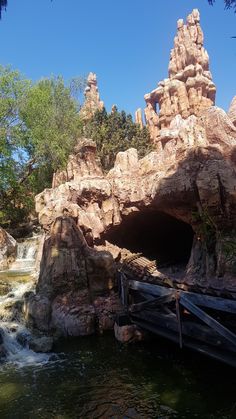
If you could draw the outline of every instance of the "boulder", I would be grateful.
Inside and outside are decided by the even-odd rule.
[[[92,334],[95,330],[95,310],[92,300],[100,295],[108,295],[115,286],[115,276],[116,272],[115,265],[112,255],[106,251],[99,251],[89,247],[80,228],[76,224],[73,218],[65,216],[63,217],[58,217],[52,225],[50,238],[45,239],[40,272],[38,282],[36,288],[36,294],[30,293],[25,295],[24,311],[27,322],[42,331],[55,330],[63,335],[80,336]]]
[[[44,336],[40,337],[33,337],[29,342],[29,348],[33,350],[35,352],[41,352],[46,353],[51,351],[53,346],[53,338],[51,337]]]
[[[117,313],[122,310],[122,306],[119,298],[117,294],[116,293],[112,293],[106,297],[97,297],[93,302],[93,303],[95,310],[97,321],[98,328],[99,332],[103,333],[103,331],[109,330],[113,330],[115,319]]]
[[[16,255],[16,251],[17,243],[15,239],[2,228],[0,226],[0,270],[7,269],[10,263],[15,259]]]
[[[48,331],[50,327],[51,311],[51,304],[49,298],[46,296],[38,294],[36,296],[33,292],[29,292],[24,295],[24,302],[23,311],[26,322],[29,326],[34,327],[42,331]]]
[[[56,330],[58,334],[58,332],[63,336],[85,336],[93,334],[95,331],[95,310],[93,306],[90,302],[89,294],[87,290],[83,290],[76,293],[59,296],[53,301],[52,306],[51,328]]]
[[[114,326],[114,331],[116,339],[120,342],[123,343],[131,343],[143,340],[145,336],[145,332],[144,332],[139,328],[135,325],[129,325],[119,326],[116,322]]]

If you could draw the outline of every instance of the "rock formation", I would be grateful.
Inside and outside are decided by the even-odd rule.
[[[83,138],[79,140],[77,145],[74,150],[74,153],[69,156],[68,162],[66,170],[57,172],[53,174],[52,188],[55,188],[61,184],[72,180],[78,183],[83,176],[102,176],[103,172],[99,161],[96,157],[96,144],[91,140]]]
[[[179,20],[175,46],[171,54],[169,77],[147,97],[146,118],[157,149],[140,160],[134,148],[117,154],[114,168],[104,175],[97,160],[95,144],[87,140],[79,141],[75,154],[69,158],[67,170],[55,176],[52,189],[46,189],[36,197],[36,208],[40,223],[47,233],[51,230],[51,236],[45,246],[37,295],[25,305],[28,314],[37,313],[37,325],[46,324],[45,315],[49,320],[50,327],[58,328],[59,323],[70,334],[84,334],[93,331],[95,316],[101,324],[109,324],[107,307],[116,307],[115,295],[108,293],[105,301],[102,294],[93,302],[93,288],[101,290],[101,294],[107,291],[109,282],[105,260],[96,251],[99,245],[104,249],[108,248],[118,260],[121,256],[120,248],[126,248],[136,252],[144,251],[158,262],[164,260],[171,264],[170,258],[175,259],[180,255],[181,272],[171,269],[174,276],[176,271],[187,286],[201,286],[206,290],[212,287],[220,292],[236,292],[236,130],[234,123],[234,101],[228,115],[221,109],[214,106],[215,87],[208,69],[208,56],[203,47],[203,37],[199,22],[199,13],[195,10],[188,18],[186,26]],[[160,114],[155,111],[156,102],[160,107]],[[185,237],[190,244],[186,249]],[[83,239],[82,231],[88,243]],[[109,240],[114,246],[109,246]]]
[[[143,123],[142,113],[142,109],[140,108],[136,110],[135,115],[135,120],[136,124],[140,126],[140,128],[143,128],[144,124]]]
[[[40,330],[45,331],[55,330],[63,335],[71,335],[76,336],[92,334],[95,329],[95,321],[102,324],[100,329],[105,330],[113,327],[115,313],[120,305],[112,292],[115,284],[115,268],[114,261],[110,253],[106,251],[99,251],[88,246],[82,232],[71,217],[63,216],[56,219],[52,225],[49,239],[45,240],[40,273],[35,294],[29,293],[26,297],[24,310],[27,321]]]
[[[94,114],[97,110],[101,110],[104,108],[104,104],[100,99],[100,98],[97,85],[97,77],[95,73],[90,72],[87,79],[87,86],[84,93],[85,96],[85,100],[83,105],[80,111],[80,116],[84,119],[90,119]]]
[[[155,142],[162,141],[162,131],[169,128],[172,120],[179,114],[185,120],[191,115],[200,116],[203,110],[215,104],[215,94],[216,90],[209,68],[209,58],[207,52],[203,46],[203,33],[200,24],[200,17],[198,9],[194,9],[192,13],[187,18],[187,22],[185,25],[182,19],[178,20],[177,27],[177,34],[174,40],[174,47],[171,51],[169,66],[169,77],[158,83],[158,87],[150,93],[145,95],[146,107],[145,111],[146,121],[150,131],[151,139]]]
[[[232,101],[228,112],[228,115],[234,125],[236,126],[236,96],[235,96]]]
[[[235,259],[233,247],[230,255],[230,248],[228,256],[226,249],[230,243],[235,243],[234,232],[236,225],[236,173],[235,169],[236,129],[224,111],[216,107],[212,107],[204,111],[200,119],[193,115],[187,121],[177,116],[172,123],[173,138],[170,138],[161,152],[152,152],[139,161],[136,149],[118,153],[114,167],[107,175],[90,177],[85,175],[78,181],[70,181],[50,190],[46,190],[36,197],[36,208],[39,214],[39,220],[45,230],[49,230],[51,223],[66,210],[68,215],[74,217],[83,231],[90,231],[93,243],[102,245],[113,230],[119,235],[119,228],[125,220],[131,220],[138,213],[145,213],[149,217],[149,211],[156,211],[156,217],[162,212],[191,225],[198,239],[193,245],[193,254],[186,273],[189,277],[201,278],[220,277],[231,278],[235,277],[234,270]],[[205,248],[204,227],[214,235],[214,250]],[[213,256],[214,264],[210,262]]]
[[[2,228],[0,226],[0,270],[5,269],[7,269],[10,263],[15,259],[16,253],[16,248],[17,244],[15,239]]]

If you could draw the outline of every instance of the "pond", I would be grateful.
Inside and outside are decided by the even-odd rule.
[[[236,418],[236,378],[234,369],[198,355],[189,351],[181,351],[175,346],[160,339],[153,339],[144,343],[132,344],[125,346],[117,343],[112,335],[89,337],[58,342],[55,348],[55,353],[47,363],[21,367],[17,367],[11,364],[2,365],[0,373],[0,419],[23,418],[56,418],[60,419],[79,418],[83,419],[100,418],[145,418],[199,418],[203,419],[216,418]]]

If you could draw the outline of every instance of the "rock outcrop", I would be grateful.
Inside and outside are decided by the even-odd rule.
[[[0,226],[0,270],[5,269],[7,269],[10,263],[15,259],[17,243],[15,239],[2,228]]]
[[[221,109],[214,106],[215,88],[211,78],[208,56],[203,47],[203,37],[199,22],[199,13],[195,10],[188,18],[186,26],[179,20],[175,46],[171,54],[169,77],[147,97],[146,118],[157,149],[140,160],[134,148],[117,154],[114,166],[107,174],[102,173],[96,157],[96,150],[87,139],[87,145],[80,141],[75,153],[69,160],[67,171],[55,176],[52,189],[46,189],[36,197],[36,208],[40,223],[47,233],[51,230],[51,236],[46,242],[36,296],[30,296],[26,305],[28,316],[34,318],[38,327],[59,328],[63,334],[92,334],[95,318],[100,328],[110,327],[114,320],[114,312],[118,310],[116,296],[109,291],[112,265],[111,255],[97,252],[97,245],[106,250],[109,240],[116,246],[110,247],[118,261],[121,256],[120,247],[126,247],[123,243],[134,243],[141,223],[146,237],[141,236],[140,247],[146,239],[147,251],[154,250],[154,259],[158,262],[164,252],[167,261],[171,248],[174,259],[181,251],[181,247],[185,246],[184,237],[190,237],[190,247],[181,256],[181,281],[190,286],[201,286],[206,290],[214,286],[220,292],[236,292],[236,128],[234,124],[234,101],[228,115]],[[160,107],[160,113],[156,113],[156,102]],[[150,221],[158,227],[153,234],[154,226],[150,225]]]
[[[119,228],[125,220],[131,220],[136,213],[148,213],[149,209],[162,212],[191,225],[198,239],[194,241],[191,259],[185,274],[197,281],[201,278],[225,277],[225,280],[235,278],[234,232],[236,227],[236,171],[235,167],[236,139],[236,129],[225,112],[217,107],[209,107],[199,119],[193,115],[186,120],[177,115],[172,122],[164,149],[154,152],[139,160],[136,149],[118,153],[114,167],[106,176],[82,177],[79,182],[70,181],[50,190],[46,190],[36,197],[36,207],[39,213],[39,221],[47,231],[55,218],[63,214],[64,210],[75,219],[83,231],[89,231],[95,244],[103,244],[112,231],[119,233]],[[213,238],[213,247],[206,248],[206,229]]]
[[[69,157],[67,166],[66,170],[56,172],[53,176],[52,188],[55,188],[61,184],[69,181],[73,181],[79,183],[82,177],[87,176],[85,177],[103,176],[103,173],[100,162],[96,157],[96,146],[95,142],[89,139],[83,138],[78,140],[78,143],[75,148],[73,153]]]
[[[90,72],[87,79],[87,86],[84,93],[85,99],[84,103],[80,111],[80,116],[84,119],[90,119],[94,114],[97,110],[102,110],[104,107],[104,103],[100,99],[97,83],[97,77],[95,73]]]
[[[192,115],[200,116],[203,110],[204,110],[215,104],[215,94],[216,90],[209,68],[209,58],[207,52],[203,46],[203,33],[200,24],[200,17],[198,9],[194,9],[192,13],[187,18],[187,22],[185,25],[182,19],[178,20],[177,27],[177,34],[174,40],[174,47],[171,51],[169,66],[169,77],[158,83],[158,87],[150,93],[145,95],[146,107],[145,111],[146,121],[150,131],[151,138],[153,142],[162,141],[162,131],[169,128],[172,120],[178,115],[185,119]],[[159,106],[159,113],[157,109]]]
[[[135,115],[135,121],[137,125],[140,125],[138,126],[142,129],[144,127],[142,115],[142,109],[140,108],[136,110]]]
[[[236,126],[236,96],[235,96],[232,101],[228,112],[228,115],[233,124]]]
[[[89,247],[80,229],[72,218],[64,216],[56,219],[51,228],[50,237],[45,241],[39,278],[36,290],[36,296],[32,293],[26,295],[24,311],[27,321],[42,331],[55,330],[63,335],[78,336],[92,334],[95,330],[95,324],[96,318],[100,324],[100,317],[104,318],[104,309],[97,299],[107,306],[106,315],[108,319],[112,318],[114,324],[114,318],[113,299],[117,300],[113,295],[112,290],[115,285],[115,265],[111,254],[106,251],[99,251]],[[104,328],[108,328],[107,323],[103,320]]]

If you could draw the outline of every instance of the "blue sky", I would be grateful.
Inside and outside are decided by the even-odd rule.
[[[133,114],[138,107],[145,107],[144,94],[154,89],[159,81],[167,76],[169,56],[176,30],[176,22],[178,18],[184,18],[195,8],[199,8],[201,15],[201,24],[205,37],[205,46],[210,56],[210,66],[217,89],[216,105],[227,109],[232,98],[236,93],[236,39],[231,39],[231,35],[236,35],[236,13],[224,10],[224,0],[216,0],[214,7],[209,6],[206,0],[52,0],[9,0],[9,5],[0,22],[0,64],[5,65],[10,64],[21,71],[25,76],[34,80],[51,75],[61,75],[66,79],[81,75],[86,75],[90,70],[97,73],[101,98],[109,111],[113,104]]]

